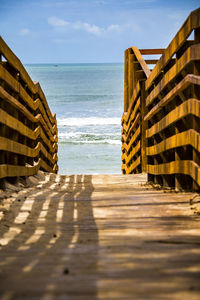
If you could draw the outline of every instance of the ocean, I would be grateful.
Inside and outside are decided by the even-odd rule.
[[[24,65],[33,81],[39,81],[44,92],[51,110],[57,116],[59,143],[58,141],[59,174],[121,174],[121,118],[123,111],[123,64],[119,63],[110,63],[106,64],[40,64]]]

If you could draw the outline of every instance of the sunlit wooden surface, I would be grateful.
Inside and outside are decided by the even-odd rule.
[[[200,8],[191,12],[166,49],[139,49],[136,47],[131,47],[125,50],[124,69],[124,112],[122,118],[122,173],[129,174],[147,172],[149,181],[168,187],[174,187],[180,190],[184,189],[198,191],[200,190],[200,162],[199,143],[198,143],[200,132],[200,59]]]
[[[33,82],[26,70],[21,62],[0,36],[0,179],[8,177],[24,176],[33,175],[37,173],[39,169],[49,172],[57,173],[58,169],[57,160],[58,160],[57,153],[58,149],[57,145],[58,139],[57,123],[55,114],[52,114],[49,107],[45,96],[40,86],[39,82]]]
[[[151,186],[145,185],[146,175],[82,175],[60,176],[53,174],[41,176],[36,186],[23,189],[19,192],[0,193],[1,200],[0,251],[0,299],[4,300],[17,299],[107,299],[200,299],[200,195],[189,193],[178,193],[153,189]]]

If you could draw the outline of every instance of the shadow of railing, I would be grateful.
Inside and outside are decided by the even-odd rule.
[[[29,297],[45,299],[53,299],[56,297],[64,297],[69,294],[78,295],[89,295],[92,299],[96,299],[97,292],[96,285],[97,262],[98,260],[98,230],[94,219],[91,198],[94,189],[92,183],[92,176],[88,175],[74,175],[67,177],[50,174],[49,181],[44,182],[38,189],[37,193],[33,190],[26,193],[20,201],[16,200],[11,207],[13,215],[8,212],[9,216],[4,216],[2,223],[4,225],[0,237],[0,255],[1,259],[0,266],[1,270],[0,281],[0,294],[3,299],[20,299],[20,297]]]

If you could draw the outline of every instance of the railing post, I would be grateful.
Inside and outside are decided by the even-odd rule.
[[[147,161],[146,150],[146,122],[144,119],[144,118],[146,114],[146,98],[145,85],[145,81],[141,81],[140,83],[141,97],[141,161],[142,172],[146,172]]]
[[[124,55],[124,112],[127,112],[128,108],[128,97],[129,93],[128,88],[129,90],[128,83],[128,50],[129,49],[125,50]]]
[[[129,107],[131,100],[133,92],[133,67],[134,53],[133,55],[132,50],[130,47],[128,50],[128,107]]]

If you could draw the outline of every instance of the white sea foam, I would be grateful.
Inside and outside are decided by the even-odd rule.
[[[99,133],[81,132],[78,131],[74,132],[59,132],[58,134],[59,138],[63,139],[74,138],[83,138],[100,139],[104,139],[106,137],[115,137],[119,134],[113,133],[106,133],[108,134],[103,133]],[[119,136],[120,138],[120,135]]]
[[[72,140],[72,141],[60,139],[59,141],[62,143],[77,144],[108,144],[117,145],[121,145],[121,141],[119,140],[104,139],[100,140]]]
[[[77,127],[83,126],[100,125],[120,125],[121,119],[116,117],[117,118],[105,118],[93,117],[90,117],[86,118],[59,118],[58,121],[58,126],[79,126]]]

